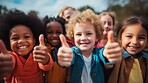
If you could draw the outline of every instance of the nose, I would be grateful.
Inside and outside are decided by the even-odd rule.
[[[83,34],[81,37],[82,42],[83,41],[87,40],[87,36]]]
[[[55,33],[51,36],[53,37],[57,37],[59,36]]]
[[[138,39],[136,38],[132,38],[132,42],[131,40],[132,44],[137,44],[138,43]]]
[[[105,28],[109,27],[108,23],[105,23],[104,26]]]
[[[20,38],[18,41],[18,43],[20,43],[25,42],[24,38]]]

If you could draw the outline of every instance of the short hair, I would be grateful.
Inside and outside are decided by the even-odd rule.
[[[74,41],[74,28],[77,22],[78,23],[83,23],[87,22],[91,23],[94,27],[95,28],[96,36],[98,40],[97,43],[100,39],[101,40],[102,35],[103,31],[103,29],[100,21],[97,16],[92,10],[88,9],[82,12],[78,12],[73,15],[72,16],[70,19],[69,23],[67,24],[66,25],[67,30],[66,28],[67,36],[67,37],[73,41]]]
[[[55,21],[59,23],[62,27],[63,32],[64,36],[66,34],[65,25],[66,22],[64,18],[60,17],[56,17],[56,18],[54,17],[50,17],[50,18],[46,15],[43,20],[44,30],[45,31],[46,31],[47,25],[49,23],[53,21]],[[45,37],[46,36],[46,32],[43,33],[45,33]]]
[[[101,12],[98,16],[100,20],[102,16],[108,15],[112,18],[113,22],[113,24],[114,28],[117,22],[116,19],[116,13],[114,12],[102,12],[102,14]]]
[[[57,16],[62,17],[64,17],[64,11],[70,9],[74,10],[75,12],[76,10],[76,9],[72,7],[68,6],[64,6],[62,10],[61,8],[61,10],[58,14]]]
[[[39,44],[39,43],[38,39],[40,34],[43,33],[43,25],[40,20],[41,19],[39,19],[36,17],[29,15],[27,15],[23,12],[19,10],[15,9],[13,10],[9,10],[8,12],[4,12],[1,17],[0,20],[0,39],[1,39],[3,40],[5,44],[7,49],[10,50],[11,50],[10,45],[10,38],[9,40],[10,36],[9,38],[10,31],[14,26],[19,25],[23,25],[29,27],[33,34],[33,38],[34,37],[36,41],[35,45]]]
[[[142,17],[132,16],[128,18],[123,20],[118,26],[117,29],[117,40],[120,44],[121,37],[123,32],[128,25],[138,24],[142,24],[140,25],[145,29],[147,33],[147,38],[148,36],[148,21]],[[134,28],[134,27],[133,26],[133,28]]]

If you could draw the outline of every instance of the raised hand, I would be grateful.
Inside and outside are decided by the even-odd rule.
[[[119,44],[120,43],[114,42],[113,31],[109,31],[108,36],[108,41],[106,45],[105,46],[105,50],[104,48],[103,54],[108,60],[110,62],[117,62],[121,61],[122,57],[122,50]]]
[[[69,49],[69,45],[67,44],[65,36],[61,34],[60,37],[61,42],[62,46],[59,48],[57,56],[58,56],[58,63],[62,66],[70,66],[73,59],[73,51],[70,47]]]
[[[1,50],[0,59],[0,79],[5,77],[10,74],[13,68],[13,65],[12,56],[8,54],[8,52],[2,40],[0,40],[0,52]]]
[[[34,61],[39,62],[45,65],[48,64],[49,60],[49,55],[47,53],[47,48],[44,43],[44,36],[42,33],[39,37],[39,42],[40,44],[39,45],[34,47],[33,54]]]

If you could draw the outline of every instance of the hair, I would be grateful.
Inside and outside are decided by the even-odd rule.
[[[65,19],[64,19],[61,17],[55,17],[57,18],[54,17],[50,17],[50,18],[47,16],[45,16],[43,20],[44,29],[45,33],[44,31],[45,35],[46,36],[47,36],[46,33],[47,24],[53,21],[55,21],[59,23],[62,27],[63,32],[64,36],[66,34],[65,25],[66,22]]]
[[[33,37],[34,37],[36,41],[35,45],[39,44],[38,38],[41,33],[43,33],[43,25],[40,20],[41,19],[39,19],[36,17],[29,15],[27,15],[23,12],[19,10],[15,9],[14,10],[10,10],[6,12],[3,13],[0,19],[0,39],[1,39],[3,40],[5,44],[7,49],[10,50],[11,50],[10,45],[10,36],[9,38],[10,31],[14,26],[19,25],[23,25],[29,27],[29,28],[32,32],[33,33]]]
[[[117,30],[117,40],[120,44],[122,42],[120,42],[122,34],[125,29],[128,25],[138,24],[142,24],[140,25],[145,29],[147,33],[147,38],[148,36],[148,21],[145,19],[141,17],[134,16],[130,17],[124,20],[118,25]]]
[[[67,37],[73,41],[74,41],[74,28],[77,22],[78,23],[84,23],[88,22],[92,24],[94,26],[96,34],[96,36],[98,40],[96,43],[100,40],[101,40],[102,35],[103,31],[103,29],[101,25],[101,23],[97,16],[92,10],[88,9],[84,11],[80,13],[81,12],[76,13],[73,15],[72,16],[70,19],[69,23],[67,25],[66,23],[66,28],[67,28],[69,29],[66,29],[67,35]]]
[[[61,10],[58,14],[59,17],[64,17],[64,11],[70,9],[74,10],[75,12],[76,10],[76,9],[72,7],[68,6],[64,6],[66,7],[62,7],[64,8],[62,9]]]
[[[113,22],[113,24],[114,28],[117,22],[116,21],[116,16],[115,12],[102,12],[102,14],[101,12],[98,16],[100,20],[102,16],[108,15],[112,18]]]

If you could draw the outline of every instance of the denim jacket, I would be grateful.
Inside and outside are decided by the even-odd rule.
[[[111,65],[114,63],[107,62],[107,63],[105,62],[105,58],[103,56],[103,50],[104,50],[103,48],[99,48],[98,50],[98,48],[94,48],[93,51],[92,56],[91,67],[91,71],[90,73],[93,83],[104,83],[104,75],[103,68],[101,64],[101,60],[104,64],[112,64]],[[82,72],[84,65],[84,61],[83,56],[79,49],[75,46],[76,47],[72,47],[73,51],[73,59],[72,63],[70,67],[70,83],[81,83],[81,78]]]

